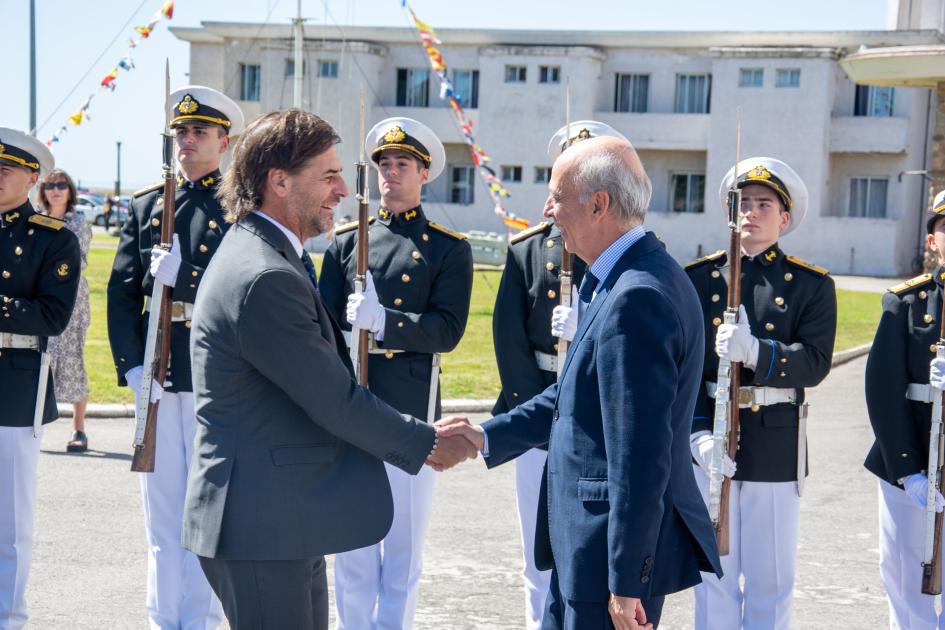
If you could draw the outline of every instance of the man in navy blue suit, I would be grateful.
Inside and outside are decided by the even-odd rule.
[[[631,629],[657,627],[665,595],[700,583],[700,570],[721,573],[714,532],[693,475],[688,437],[705,354],[701,307],[691,282],[654,235],[641,228],[652,187],[636,152],[626,140],[601,136],[570,147],[554,164],[544,214],[555,221],[569,250],[589,264],[581,285],[578,328],[559,381],[528,402],[477,427],[453,420],[450,431],[464,434],[480,448],[489,467],[499,466],[534,447],[548,448],[535,544],[536,565],[554,569],[542,627],[546,630],[600,628]]]

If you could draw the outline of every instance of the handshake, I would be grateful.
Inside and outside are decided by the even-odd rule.
[[[428,457],[426,464],[438,471],[442,472],[468,459],[475,459],[482,450],[485,444],[485,432],[480,426],[471,424],[467,418],[458,416],[439,419],[434,424],[438,440],[435,447]]]

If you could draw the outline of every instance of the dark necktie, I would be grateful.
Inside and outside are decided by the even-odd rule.
[[[317,278],[314,266],[308,253],[304,249],[301,257],[301,261],[307,272],[311,282],[316,291],[318,291],[318,285]]]
[[[585,274],[580,285],[579,293],[580,302],[578,307],[579,311],[579,321],[583,316],[593,297],[594,291],[598,284],[598,279],[588,270]]]

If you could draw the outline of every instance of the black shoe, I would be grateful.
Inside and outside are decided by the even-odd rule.
[[[79,453],[87,451],[88,447],[88,440],[86,434],[81,431],[75,431],[73,434],[71,439],[67,445],[67,452],[72,452]]]

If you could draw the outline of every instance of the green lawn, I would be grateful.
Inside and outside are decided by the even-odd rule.
[[[493,350],[491,330],[492,310],[500,277],[499,271],[476,271],[469,318],[465,335],[456,350],[443,358],[443,371],[442,384],[444,398],[465,398],[494,399],[498,392],[498,376]],[[90,285],[92,321],[86,344],[86,363],[90,378],[91,394],[90,400],[95,403],[132,402],[128,389],[118,387],[107,339],[105,304],[105,289],[115,251],[111,248],[93,246],[90,251],[87,277]],[[871,341],[880,313],[881,294],[839,290],[838,295],[839,317],[836,350],[843,350]],[[96,240],[96,245],[115,241],[104,237]],[[320,256],[315,265],[320,268]]]

